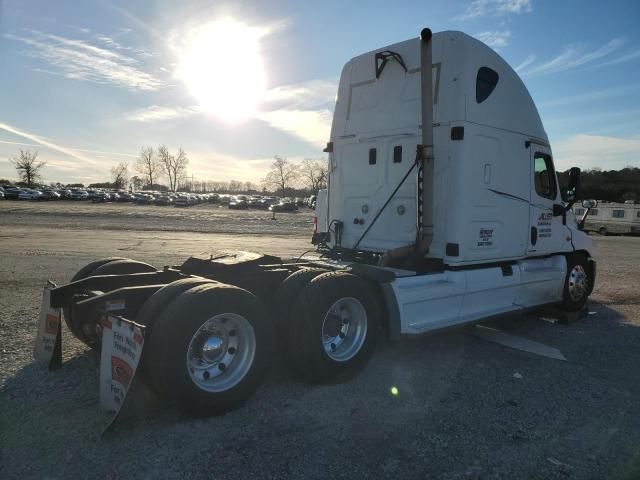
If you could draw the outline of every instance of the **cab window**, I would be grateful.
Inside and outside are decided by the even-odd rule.
[[[548,155],[541,153],[536,153],[534,157],[534,175],[535,191],[539,196],[551,199],[555,199],[557,190],[556,187],[555,174],[551,157]]]

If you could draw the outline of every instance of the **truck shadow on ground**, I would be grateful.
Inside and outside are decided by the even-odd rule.
[[[371,385],[384,386],[384,395],[392,387],[396,387],[402,395],[423,393],[433,401],[453,396],[453,400],[464,391],[471,391],[463,384],[472,371],[478,377],[469,383],[477,388],[480,378],[489,376],[494,382],[496,372],[509,372],[508,377],[515,373],[535,379],[539,377],[540,389],[548,382],[550,372],[566,370],[568,365],[589,371],[589,375],[622,384],[618,386],[640,395],[638,375],[628,377],[630,365],[638,367],[637,350],[640,338],[640,328],[625,322],[624,314],[604,304],[593,302],[589,304],[589,314],[570,325],[555,324],[543,320],[535,314],[509,317],[484,324],[493,328],[558,348],[567,357],[567,362],[552,360],[484,341],[468,335],[461,329],[415,337],[408,337],[394,343],[381,341],[373,358],[361,373],[351,381],[342,385],[310,386],[298,375],[294,375],[284,359],[278,358],[267,382],[243,408],[259,408],[262,401],[287,405],[292,396],[302,396],[306,391],[317,392],[324,389],[335,393],[344,388],[350,394],[358,390],[379,396],[381,390],[371,391]],[[32,396],[64,398],[81,409],[98,410],[99,363],[95,352],[88,349],[66,360],[59,371],[49,372],[32,362],[7,381],[2,389],[5,399],[18,402]],[[178,412],[166,403],[160,400],[140,382],[136,381],[130,393],[130,403],[122,414],[128,422],[153,419],[161,423],[188,420],[189,416]],[[58,406],[57,400],[39,405],[44,413]],[[622,364],[628,366],[621,371]]]

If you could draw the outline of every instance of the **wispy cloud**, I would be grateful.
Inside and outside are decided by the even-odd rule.
[[[516,72],[520,72],[533,63],[537,58],[538,57],[534,54],[530,54],[517,66],[515,68]]]
[[[271,127],[289,134],[308,143],[316,148],[320,148],[328,141],[335,98],[338,86],[336,78],[310,80],[312,81],[276,87],[266,92],[259,111],[255,113],[254,117],[266,123]],[[140,122],[157,122],[182,119],[203,113],[203,109],[198,106],[165,106],[153,105],[149,107],[129,112],[125,116],[128,120]]]
[[[308,82],[277,87],[267,92],[262,110],[257,117],[275,128],[290,134],[318,148],[322,147],[329,139],[332,116],[338,84],[337,78],[312,80]]]
[[[509,40],[511,36],[511,32],[508,30],[503,31],[487,31],[478,33],[473,36],[496,50],[509,44]]]
[[[0,130],[4,131],[28,140],[36,144],[57,152],[61,153],[76,160],[83,162],[83,165],[88,165],[99,166],[101,162],[82,154],[77,150],[52,142],[40,136],[5,123],[0,122]],[[75,163],[75,168],[79,168],[79,165]]]
[[[619,169],[630,165],[640,167],[640,137],[623,138],[597,135],[578,134],[562,141],[554,142],[554,156],[559,164],[559,171],[574,166],[585,168]]]
[[[184,107],[176,107],[153,105],[152,106],[129,112],[124,116],[129,120],[139,122],[153,122],[173,120],[189,117],[202,111],[200,107],[196,106]]]
[[[119,156],[133,158],[137,158],[137,155],[127,153],[99,150],[78,148],[76,147],[65,147],[68,149],[78,152],[92,153],[100,155]],[[37,147],[46,146],[40,143],[15,142],[13,141],[0,140],[0,144],[12,145]],[[44,137],[38,137],[42,139]]]
[[[532,10],[531,0],[473,0],[467,7],[464,14],[458,17],[463,20],[486,16],[500,16],[510,14],[517,14],[531,12]]]
[[[551,59],[537,64],[532,61],[528,63],[518,71],[525,77],[529,77],[571,70],[579,67],[598,68],[615,63],[620,63],[632,60],[640,56],[635,51],[630,54],[626,54],[621,57],[611,58],[611,56],[615,54],[623,47],[625,40],[621,38],[615,38],[595,50],[584,44],[572,44],[565,47],[561,52]]]
[[[332,113],[329,109],[317,110],[296,110],[281,109],[272,111],[258,113],[257,117],[275,128],[291,134],[307,142],[318,149],[325,144],[329,139],[330,129],[332,117]]]
[[[318,107],[332,106],[335,102],[336,92],[337,94],[338,79],[322,79],[320,80],[313,80],[302,83],[276,87],[267,92],[264,99],[267,107],[271,109],[282,107],[301,109],[312,109]]]
[[[636,84],[628,85],[603,89],[582,94],[572,95],[564,95],[560,98],[539,102],[538,106],[542,108],[558,107],[596,101],[608,98],[630,94],[640,90],[640,85]]]
[[[155,90],[163,86],[163,82],[154,75],[144,70],[140,57],[144,56],[142,51],[123,46],[109,37],[102,35],[93,38],[100,46],[95,45],[86,40],[71,39],[34,30],[28,30],[29,36],[21,36],[10,34],[4,34],[5,38],[20,42],[28,47],[25,53],[30,57],[45,63],[48,67],[36,66],[39,71],[60,75],[70,79],[88,81],[104,84],[111,84],[134,90]]]

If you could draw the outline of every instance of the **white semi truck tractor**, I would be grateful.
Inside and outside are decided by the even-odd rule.
[[[277,354],[311,383],[336,383],[353,377],[366,365],[381,334],[395,339],[552,305],[566,313],[581,310],[593,288],[596,272],[593,243],[580,227],[570,208],[579,197],[579,169],[572,169],[568,187],[562,193],[556,177],[551,148],[534,102],[516,72],[490,47],[463,33],[450,31],[433,34],[425,28],[419,37],[356,56],[345,65],[341,75],[330,138],[327,147],[329,165],[328,190],[318,194],[314,237],[318,255],[292,261],[269,255],[239,252],[204,258],[190,257],[184,264],[161,269],[129,259],[107,258],[91,263],[77,273],[69,284],[51,290],[51,307],[62,308],[68,329],[91,347],[100,347],[100,321],[106,309],[146,326],[146,338],[139,376],[152,390],[194,415],[214,415],[235,408],[256,391]]]

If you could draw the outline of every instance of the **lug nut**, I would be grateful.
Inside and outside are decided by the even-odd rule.
[[[331,346],[330,346],[332,350],[336,350],[337,347],[336,347],[335,343],[332,343]]]
[[[205,380],[208,380],[209,379],[210,375],[208,371],[204,371],[203,376]]]
[[[230,330],[228,333],[229,336],[232,337],[236,335],[236,331],[234,330]]]
[[[342,340],[343,339],[345,338],[345,334],[342,332],[340,332],[339,336]]]
[[[218,367],[220,371],[225,371],[226,369],[226,364],[222,363],[221,362],[218,366]]]
[[[236,353],[236,349],[235,347],[231,347],[228,349],[228,353],[233,355],[234,354]]]

